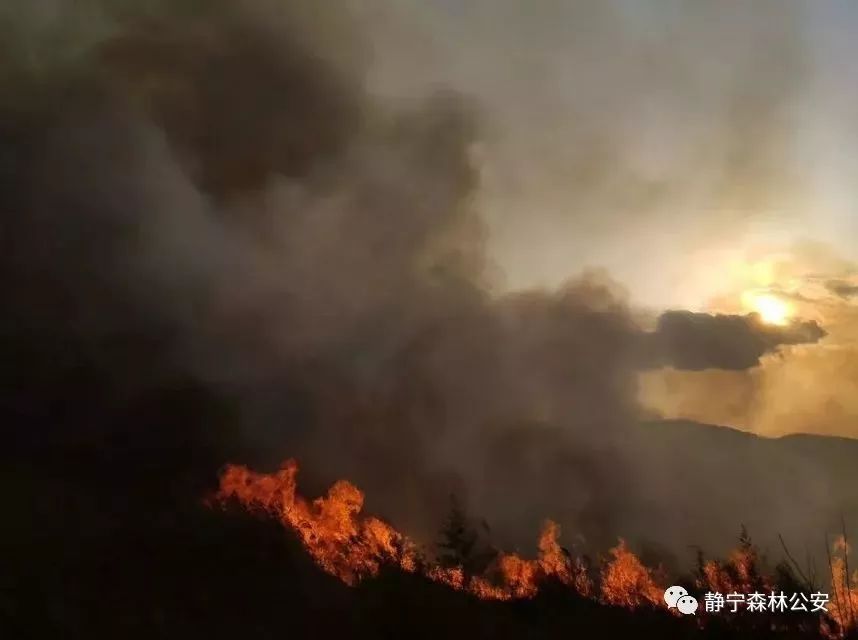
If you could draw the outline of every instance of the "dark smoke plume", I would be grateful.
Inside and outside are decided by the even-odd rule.
[[[657,366],[671,366],[678,369],[694,370],[713,369],[737,370],[748,369],[758,365],[762,356],[775,350],[778,346],[817,342],[827,334],[813,321],[800,322],[796,320],[786,326],[766,325],[756,316],[714,315],[681,311],[669,311],[659,317],[656,330],[647,336],[653,364]]]
[[[638,328],[619,288],[596,271],[575,278],[556,290],[493,295],[484,221],[473,206],[480,175],[474,147],[483,134],[486,113],[461,92],[441,90],[423,100],[394,102],[364,91],[372,44],[361,39],[344,11],[309,1],[294,3],[165,3],[143,12],[120,3],[98,5],[89,19],[60,3],[24,13],[33,41],[5,40],[0,73],[0,192],[4,378],[3,427],[22,448],[69,447],[124,461],[159,476],[164,486],[192,472],[210,481],[227,460],[272,466],[288,455],[302,460],[311,489],[342,475],[368,490],[369,508],[429,539],[453,491],[493,525],[504,542],[531,540],[541,518],[551,516],[596,542],[639,533],[631,517],[644,502],[633,487],[649,466],[637,453],[636,372],[654,362],[688,368],[753,366],[777,345],[816,341],[823,334],[816,325],[765,329],[748,318],[667,313],[652,335]],[[208,411],[188,410],[179,388],[201,393]],[[644,499],[668,504],[682,487],[666,484]],[[67,55],[45,56],[40,48],[62,47]]]

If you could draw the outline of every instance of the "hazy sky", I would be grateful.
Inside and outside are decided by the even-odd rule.
[[[424,109],[429,97],[446,91],[469,110],[468,162],[477,169],[466,198],[483,236],[469,235],[470,254],[489,261],[489,284],[495,293],[532,288],[554,289],[586,270],[601,269],[623,288],[638,318],[649,321],[668,308],[734,313],[754,311],[759,296],[775,295],[790,317],[819,322],[829,334],[819,344],[785,347],[748,371],[650,372],[643,377],[644,404],[666,415],[723,423],[765,433],[801,431],[858,435],[858,372],[849,369],[858,358],[858,314],[851,288],[858,285],[858,187],[853,177],[858,171],[858,71],[854,64],[858,9],[852,2],[621,0],[401,0],[345,0],[351,11],[321,10],[313,3],[256,0],[245,9],[275,30],[296,16],[309,26],[295,37],[366,88],[374,103],[366,109],[378,123]],[[76,57],[112,34],[104,13],[45,0],[39,3],[17,2],[0,13],[0,26],[12,25],[13,50],[26,64],[73,65]],[[248,174],[267,156],[243,130],[239,150],[213,169],[215,178],[236,163]],[[337,96],[325,122],[350,132],[348,101]],[[279,95],[263,77],[256,96],[266,115],[277,113]],[[227,127],[246,106],[225,105],[223,119],[206,126]],[[412,177],[389,170],[382,174],[398,188],[413,188]],[[317,113],[311,108],[294,130],[306,132]],[[352,305],[371,287],[347,288]],[[411,195],[408,207],[433,206]],[[733,400],[715,405],[710,400],[728,394]],[[115,13],[124,3],[104,3]],[[279,267],[265,278],[281,279]],[[171,4],[152,2],[153,12]],[[75,48],[57,47],[65,38]],[[320,259],[307,249],[306,261]]]
[[[853,182],[856,98],[851,33],[858,24],[858,11],[845,2],[650,2],[437,2],[403,3],[393,18],[374,22],[377,34],[371,75],[379,92],[408,96],[442,86],[456,86],[486,107],[487,147],[482,155],[485,171],[479,206],[491,223],[490,248],[507,286],[556,285],[585,266],[603,266],[628,287],[633,300],[645,305],[702,307],[725,290],[724,273],[753,246],[786,247],[799,240],[817,239],[849,257],[858,257],[852,238],[858,233]]]
[[[446,1],[379,3],[367,24],[374,38],[368,80],[377,94],[406,101],[449,86],[471,97],[482,113],[483,136],[474,153],[483,173],[474,204],[488,224],[487,244],[499,290],[558,285],[587,268],[603,268],[625,287],[632,305],[645,309],[679,308],[742,313],[755,310],[747,292],[775,292],[793,315],[820,321],[830,333],[821,345],[786,348],[748,371],[651,372],[642,376],[644,401],[666,415],[722,423],[771,434],[802,430],[858,436],[858,372],[849,364],[857,359],[855,298],[833,294],[825,282],[858,283],[858,186],[854,178],[858,169],[858,70],[854,65],[858,7],[849,2],[676,2]]]

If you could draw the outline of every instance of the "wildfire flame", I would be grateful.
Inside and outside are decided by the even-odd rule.
[[[858,629],[858,569],[850,573],[848,569],[848,557],[851,549],[843,536],[839,536],[834,542],[831,560],[832,588],[831,600],[829,607],[832,618],[838,622],[844,634]]]
[[[218,497],[223,498],[233,497],[249,508],[267,511],[296,532],[304,546],[321,568],[352,586],[363,577],[377,574],[383,562],[397,563],[405,571],[414,571],[416,567],[416,551],[404,536],[379,519],[360,515],[364,500],[364,493],[349,482],[342,480],[335,483],[325,496],[309,502],[297,493],[296,477],[299,465],[293,460],[288,460],[276,474],[257,474],[242,466],[230,465],[222,475]]]
[[[363,514],[364,493],[350,482],[341,479],[332,485],[325,496],[309,501],[297,492],[298,464],[288,459],[277,472],[269,474],[256,473],[243,466],[229,465],[222,474],[215,499],[222,504],[235,499],[246,509],[272,516],[296,533],[304,547],[321,568],[349,585],[378,574],[383,566],[394,566],[408,573],[419,573],[431,580],[487,600],[532,599],[547,581],[560,583],[583,597],[595,598],[606,604],[628,608],[663,606],[664,586],[654,572],[643,564],[622,539],[609,553],[600,570],[598,592],[582,559],[573,557],[559,544],[560,526],[551,520],[545,522],[538,541],[537,559],[525,559],[516,554],[499,554],[481,575],[468,575],[462,566],[445,566],[424,557],[417,544],[382,520]],[[774,581],[760,572],[757,553],[744,532],[739,546],[725,562],[713,560],[701,563],[697,588],[708,592],[729,593],[767,592],[775,588]],[[835,544],[831,560],[832,590],[828,616],[819,619],[822,634],[835,639],[858,627],[858,570],[848,575],[848,546],[842,537]]]
[[[635,608],[646,604],[659,605],[663,599],[664,587],[657,586],[649,569],[644,566],[634,553],[627,548],[624,540],[620,540],[619,545],[609,551],[613,559],[604,568],[601,581],[602,597],[604,602],[629,608]]]
[[[698,587],[703,590],[725,594],[730,593],[740,593],[745,594],[757,591],[767,593],[774,589],[774,585],[771,579],[760,572],[759,566],[759,559],[755,550],[749,542],[744,542],[739,548],[732,551],[726,562],[715,560],[710,560],[704,563],[701,568],[702,577],[698,582]]]
[[[298,464],[290,459],[277,472],[270,474],[256,473],[243,466],[229,465],[222,475],[217,498],[220,502],[235,499],[246,508],[270,514],[296,533],[306,549],[321,568],[350,585],[377,574],[383,565],[389,564],[411,573],[419,571],[429,578],[455,589],[467,591],[480,598],[494,600],[533,598],[546,580],[557,581],[584,596],[592,595],[593,585],[582,560],[571,558],[559,543],[560,527],[554,521],[547,520],[538,539],[538,559],[525,559],[516,554],[499,554],[483,575],[466,576],[462,567],[445,567],[421,558],[416,544],[390,525],[376,518],[362,514],[364,493],[348,481],[340,480],[333,485],[324,497],[309,502],[297,492]],[[639,605],[639,598],[629,593],[625,597],[620,595],[623,589],[644,591],[647,602],[660,602],[661,592],[638,560],[622,543],[612,553],[614,558],[607,567],[609,587],[603,598],[606,602],[628,606]]]

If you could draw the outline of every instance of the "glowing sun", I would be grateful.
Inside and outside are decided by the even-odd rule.
[[[775,325],[787,325],[792,312],[790,305],[779,297],[769,293],[748,293],[744,298],[745,306],[758,314],[764,323]]]

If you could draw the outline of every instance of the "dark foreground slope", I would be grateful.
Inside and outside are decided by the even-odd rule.
[[[571,595],[567,590],[549,588],[534,600],[509,603],[485,602],[414,576],[391,570],[352,589],[318,570],[290,536],[278,526],[245,516],[201,511],[166,529],[152,524],[120,537],[88,539],[72,526],[64,538],[38,541],[6,558],[2,610],[4,637],[19,639],[34,638],[295,638],[344,637],[397,638],[519,638],[593,637],[729,638],[752,637],[815,638],[813,619],[807,628],[772,633],[759,623],[737,628],[714,624],[700,632],[693,618],[678,619],[662,610],[628,610],[600,605]]]
[[[170,417],[144,441],[127,438],[103,439],[97,449],[86,442],[20,443],[5,450],[0,496],[4,505],[0,583],[0,627],[8,638],[224,638],[335,637],[413,638],[698,637],[724,638],[815,637],[815,624],[775,633],[760,618],[737,628],[714,624],[700,632],[694,619],[678,619],[662,610],[627,611],[575,597],[565,590],[547,588],[533,601],[509,603],[485,602],[394,569],[351,589],[318,569],[293,537],[278,525],[232,510],[209,509],[200,499],[208,489],[201,470],[225,455],[226,427],[218,428],[218,412],[210,410],[207,437],[177,429],[211,400],[190,388],[177,388],[157,399],[158,415]],[[725,431],[687,425],[659,425],[674,452],[689,438],[725,439],[760,448],[760,456],[786,456],[801,439],[768,442]],[[141,406],[126,416],[130,422],[148,419]],[[703,448],[712,457],[735,454],[719,452],[724,442]],[[798,447],[798,455],[826,446],[826,440],[813,440],[813,448]],[[831,454],[835,458],[847,444],[837,442]],[[690,454],[683,458],[689,464],[700,461]]]

